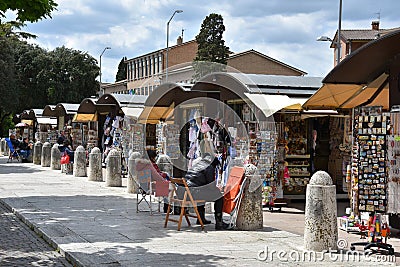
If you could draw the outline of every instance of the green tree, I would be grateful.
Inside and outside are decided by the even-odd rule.
[[[120,62],[118,66],[118,70],[116,76],[116,82],[124,80],[127,78],[127,64],[125,62],[127,59],[127,57],[123,57]]]
[[[6,136],[8,128],[5,127],[5,122],[7,118],[11,116],[16,109],[18,105],[18,93],[16,89],[15,80],[14,52],[12,44],[9,39],[0,36],[0,101],[0,136]]]
[[[99,84],[96,78],[99,74],[99,68],[97,64],[97,60],[88,54],[77,50],[67,48],[63,46],[64,47],[59,47],[48,53],[50,58],[50,63],[45,70],[38,74],[38,79],[39,83],[43,83],[47,89],[49,104],[54,104],[62,102],[75,103],[80,103],[85,98],[95,95],[99,88]]]
[[[206,17],[203,21],[199,34],[195,38],[198,45],[198,49],[197,54],[194,60],[193,65],[195,71],[194,78],[198,79],[207,74],[213,72],[220,71],[224,71],[227,61],[229,54],[229,47],[225,46],[225,42],[223,39],[223,34],[225,30],[225,27],[223,23],[223,17],[218,14],[212,13]],[[219,64],[212,64],[217,63]]]
[[[47,92],[42,83],[38,81],[38,76],[40,72],[47,68],[50,63],[50,60],[45,50],[36,45],[29,44],[23,41],[15,42],[14,49],[15,56],[14,58],[15,66],[16,86],[18,89],[18,102],[17,111],[23,111],[24,109],[37,108],[42,108],[48,104],[48,99]]]
[[[0,0],[0,17],[5,17],[5,12],[9,10],[12,11],[16,11],[17,15],[17,21],[24,22],[28,21],[31,22],[36,22],[39,20],[46,18],[51,18],[51,12],[56,9],[57,5],[53,0]]]

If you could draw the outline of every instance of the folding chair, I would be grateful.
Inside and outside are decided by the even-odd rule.
[[[247,180],[244,176],[245,169],[243,167],[239,167],[235,166],[230,171],[229,177],[225,188],[223,212],[230,214],[231,216],[229,223],[229,229],[233,229],[236,225],[237,214],[238,214],[244,189]]]
[[[185,217],[188,226],[192,226],[188,217],[197,218],[200,223],[202,230],[204,230],[204,224],[201,218],[197,208],[198,205],[205,205],[206,200],[194,200],[189,188],[184,178],[171,178],[170,181],[177,186],[183,186],[185,189],[185,191],[182,199],[179,199],[178,196],[169,198],[167,213],[166,214],[164,228],[166,228],[169,221],[173,222],[178,223],[178,231],[180,231],[181,226],[183,217]],[[170,218],[171,206],[176,203],[181,208],[178,220]],[[187,213],[185,208],[192,207],[197,215],[192,215]],[[176,193],[176,186],[174,190]]]
[[[137,197],[136,212],[143,211],[149,211],[152,215],[152,204],[151,206],[153,192],[152,194],[151,170],[150,169],[146,169],[144,170],[138,171],[137,176],[138,186]],[[140,203],[142,203],[142,202],[146,203],[148,208],[148,210],[140,210],[139,207]],[[146,196],[149,196],[149,200],[147,200]]]
[[[18,151],[15,149],[14,148],[10,139],[9,138],[5,138],[7,145],[9,149],[9,156],[7,161],[8,162],[6,163],[11,162],[14,160],[12,159],[17,159],[18,163],[19,162],[21,157]]]

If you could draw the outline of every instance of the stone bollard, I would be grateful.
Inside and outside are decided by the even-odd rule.
[[[0,141],[0,154],[1,156],[6,155],[5,143],[5,139],[3,138],[1,138]]]
[[[132,152],[130,156],[128,162],[128,173],[127,188],[127,192],[130,193],[136,193],[138,188],[137,184],[136,162],[135,164],[137,158],[141,158],[141,154],[138,152]]]
[[[112,149],[109,153],[106,160],[106,186],[113,187],[117,187],[122,186],[121,169],[121,154],[118,150],[114,149]]]
[[[317,171],[311,178],[310,182],[307,186],[306,195],[305,220],[304,243],[305,250],[309,250],[319,252],[337,249],[338,234],[337,217],[336,186],[332,184],[332,180],[328,173],[321,171]]]
[[[246,179],[247,178],[238,212],[236,223],[236,228],[239,230],[255,230],[263,228],[263,222],[262,199],[262,183],[260,182],[261,178],[259,175],[246,175]]]
[[[89,156],[89,161],[88,180],[91,181],[103,181],[102,164],[102,155],[100,149],[97,147],[93,148]]]
[[[73,176],[78,177],[83,177],[87,176],[86,157],[86,152],[83,146],[78,146],[75,151],[74,153],[73,170]]]
[[[173,165],[169,156],[164,154],[160,154],[157,159],[157,161],[156,163],[161,171],[168,173],[169,176],[172,176],[173,174]]]
[[[42,147],[41,160],[41,166],[44,167],[50,167],[51,161],[51,144],[49,142],[45,142]]]
[[[41,142],[39,141],[37,141],[34,146],[33,157],[33,164],[37,165],[41,165],[41,161],[42,147],[43,146]]]
[[[61,168],[60,160],[61,158],[61,153],[59,149],[59,145],[55,143],[51,149],[51,166],[50,166],[52,170],[60,170]]]

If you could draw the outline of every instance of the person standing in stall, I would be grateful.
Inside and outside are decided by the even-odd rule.
[[[111,134],[111,128],[109,127],[107,127],[104,132],[102,143],[103,153],[102,161],[103,165],[105,165],[105,161],[109,152],[110,152],[113,142],[113,138]]]

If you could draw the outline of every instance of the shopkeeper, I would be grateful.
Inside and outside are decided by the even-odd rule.
[[[103,154],[102,162],[105,163],[105,160],[108,154],[111,149],[113,142],[113,138],[111,134],[111,128],[109,127],[107,127],[104,132],[103,138],[102,142]]]
[[[214,201],[215,218],[216,224],[214,229],[218,230],[228,229],[228,224],[224,223],[222,218],[223,200],[223,195],[217,186],[215,176],[216,168],[220,163],[216,157],[212,158],[211,154],[206,153],[203,158],[199,157],[193,161],[192,166],[187,172],[185,178],[190,189],[192,195],[194,199],[210,201]],[[205,209],[204,205],[198,206],[198,211],[204,224],[209,224],[212,222],[205,219]],[[184,188],[178,187],[177,193],[179,197],[183,197],[184,192]]]

